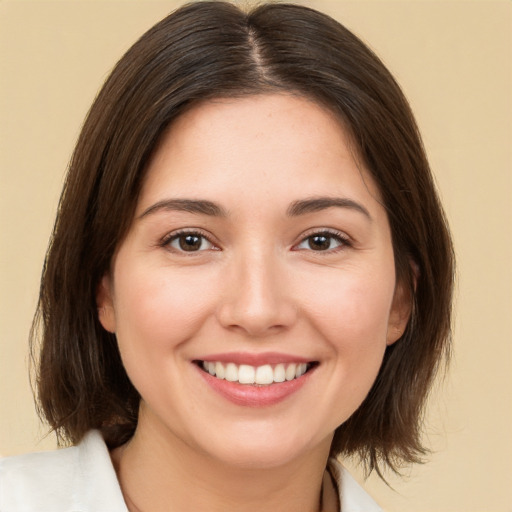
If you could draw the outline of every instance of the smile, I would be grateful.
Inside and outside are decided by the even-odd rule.
[[[279,363],[274,365],[266,364],[259,366],[253,366],[245,364],[236,364],[232,362],[208,361],[199,361],[199,366],[210,375],[219,379],[246,385],[256,385],[267,386],[276,383],[281,383],[294,380],[300,378],[313,367],[314,363]]]

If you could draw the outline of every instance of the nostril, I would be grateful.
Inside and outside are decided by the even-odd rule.
[[[252,337],[258,337],[279,332],[290,327],[297,317],[297,309],[294,305],[294,297],[287,293],[287,287],[283,277],[283,272],[277,272],[275,259],[270,260],[264,255],[255,255],[254,251],[250,254],[245,254],[246,258],[238,265],[232,267],[233,274],[225,277],[226,286],[218,303],[217,316],[219,323],[225,328],[242,332]]]
[[[239,331],[253,338],[270,335],[280,332],[289,328],[294,323],[296,316],[294,311],[286,311],[286,306],[281,306],[277,305],[273,308],[266,311],[259,309],[243,309],[240,307],[230,305],[219,310],[218,319],[224,328],[235,331]]]

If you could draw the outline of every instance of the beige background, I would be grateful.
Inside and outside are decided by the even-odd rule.
[[[387,511],[511,512],[512,508],[512,177],[511,165],[512,119],[512,64],[511,43],[512,3],[508,1],[365,1],[349,2],[329,0],[306,2],[335,16],[369,43],[393,71],[406,92],[418,120],[454,234],[459,270],[455,332],[455,355],[450,374],[433,395],[426,421],[426,441],[435,451],[427,465],[406,470],[405,480],[390,475],[391,490],[372,476],[365,485]],[[27,335],[37,296],[39,275],[66,165],[86,111],[110,68],[136,38],[180,2],[120,1],[0,1],[0,453],[6,455],[54,447],[53,437],[46,438],[35,414],[28,380]]]

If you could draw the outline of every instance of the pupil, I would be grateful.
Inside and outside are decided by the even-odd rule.
[[[324,250],[329,249],[330,243],[330,237],[323,235],[316,235],[312,237],[311,236],[309,243],[310,248],[316,250]]]
[[[184,235],[179,238],[179,244],[181,249],[185,251],[191,251],[198,250],[201,245],[201,237],[194,235]]]

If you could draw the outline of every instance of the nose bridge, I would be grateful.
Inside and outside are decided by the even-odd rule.
[[[295,309],[292,299],[287,293],[286,277],[281,259],[271,247],[263,247],[252,244],[236,255],[230,263],[230,269],[226,276],[225,288],[226,292],[219,309],[219,319],[225,327],[242,329],[251,336],[260,336],[279,328],[283,329],[291,325],[295,317]]]

